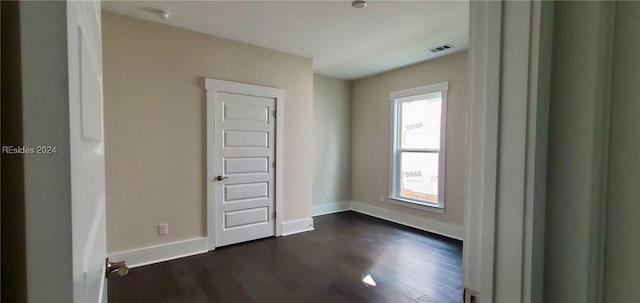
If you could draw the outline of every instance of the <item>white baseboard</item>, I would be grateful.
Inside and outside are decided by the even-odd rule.
[[[285,222],[282,223],[282,236],[286,236],[298,233],[314,230],[313,218],[307,218],[303,219]]]
[[[339,202],[313,206],[313,216],[351,210],[385,220],[456,239],[462,240],[464,235],[464,227],[425,218],[416,215],[408,214],[362,202],[352,201],[351,203]],[[166,244],[151,246],[132,250],[110,253],[109,258],[113,261],[125,260],[130,268],[156,263],[207,252],[209,248],[208,238],[195,238]],[[286,236],[314,230],[313,218],[282,222],[282,236]]]
[[[368,215],[389,221],[437,234],[456,239],[463,240],[464,236],[464,227],[429,219],[411,214],[408,214],[362,202],[352,201],[351,204],[351,210]]]
[[[207,238],[196,238],[187,240],[165,244],[152,246],[126,251],[110,253],[108,258],[112,261],[126,261],[129,268],[132,268],[179,258],[203,253],[208,251],[209,246]]]
[[[350,202],[333,202],[331,203],[326,203],[313,205],[312,210],[312,216],[316,216],[330,214],[350,210]]]

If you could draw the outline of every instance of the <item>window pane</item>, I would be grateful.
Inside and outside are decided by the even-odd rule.
[[[401,102],[401,115],[400,119],[401,133],[401,137],[400,148],[407,148],[440,149],[441,109],[442,102],[441,97],[432,95],[422,100],[410,101]]]
[[[438,173],[439,153],[401,152],[401,165],[399,191],[400,197],[430,202],[438,202]]]

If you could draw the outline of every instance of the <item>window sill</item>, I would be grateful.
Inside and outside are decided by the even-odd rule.
[[[444,214],[445,211],[443,206],[428,204],[401,198],[393,197],[387,197],[389,201],[393,204],[412,208],[441,214]]]

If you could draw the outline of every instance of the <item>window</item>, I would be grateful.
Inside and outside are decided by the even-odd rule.
[[[446,110],[446,98],[448,87],[448,82],[390,93],[393,116],[391,189],[390,196],[392,202],[412,206],[423,206],[442,209],[444,205],[444,181]]]

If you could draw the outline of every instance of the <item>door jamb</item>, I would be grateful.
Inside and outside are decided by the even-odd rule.
[[[463,253],[464,286],[480,293],[483,302],[493,302],[495,225],[498,148],[501,46],[502,18],[502,3],[498,1],[470,1],[470,38],[469,49],[470,101],[467,108],[467,156],[465,168],[465,231]]]
[[[205,79],[206,97],[206,161],[207,165],[206,190],[206,219],[207,237],[209,246],[209,250],[215,250],[216,246],[215,239],[215,212],[216,208],[215,201],[215,193],[214,180],[215,176],[214,165],[214,136],[212,135],[215,127],[214,117],[215,109],[215,98],[216,92],[242,93],[243,94],[274,98],[276,106],[275,145],[275,195],[274,199],[276,216],[275,219],[275,237],[282,236],[283,198],[283,171],[284,129],[284,103],[285,91],[281,89],[270,87],[207,78]]]
[[[542,297],[544,239],[547,125],[553,10],[553,4],[534,0],[512,2],[504,1],[470,1],[470,48],[469,55],[471,82],[471,101],[467,110],[467,162],[465,166],[465,205],[464,282],[466,287],[479,292],[474,302],[539,302]]]

